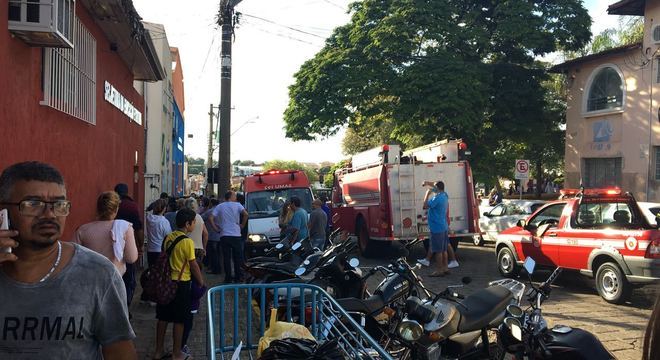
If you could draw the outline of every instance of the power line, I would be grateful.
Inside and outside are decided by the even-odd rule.
[[[286,28],[290,30],[304,34],[315,37],[320,38],[325,40],[325,37],[312,33],[302,30],[286,25],[281,24],[271,20],[256,16],[244,13],[240,13],[241,15],[260,20],[274,25]]]
[[[329,0],[323,0],[324,2],[340,9],[345,11],[347,9],[345,8],[344,7],[337,4]]]
[[[316,46],[320,46],[320,44],[315,43],[305,40],[288,35],[267,30],[255,24],[256,23],[249,22],[245,23],[245,22],[242,24],[253,25],[253,29],[272,35],[280,37],[294,41],[304,43],[310,45]]]

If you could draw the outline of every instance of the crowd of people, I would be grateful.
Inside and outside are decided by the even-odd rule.
[[[191,359],[186,343],[192,327],[194,313],[205,290],[204,266],[211,273],[220,273],[220,257],[224,260],[225,282],[242,281],[241,267],[244,257],[247,213],[235,192],[227,192],[222,202],[215,199],[172,199],[165,194],[149,206],[145,227],[138,204],[128,195],[128,186],[120,183],[111,191],[101,193],[96,202],[96,218],[76,230],[73,241],[62,241],[62,235],[71,207],[63,177],[58,170],[46,163],[24,162],[7,167],[0,176],[0,210],[7,210],[11,226],[9,230],[0,230],[0,324],[0,358],[23,359],[41,358],[62,359],[137,359],[133,331],[128,310],[135,290],[138,259],[145,250],[148,264],[152,265],[167,254],[172,280],[178,281],[173,301],[156,306],[156,342],[153,359]],[[444,276],[448,274],[452,257],[448,237],[448,199],[442,181],[423,183],[428,189],[423,204],[428,213],[431,233],[429,251],[425,265],[435,258],[436,269],[430,276]],[[317,246],[324,247],[329,214],[322,201],[315,201],[310,217],[302,207],[300,199],[292,196],[280,215],[281,234],[295,240],[308,238]],[[657,358],[660,346],[660,306],[659,300],[652,315],[644,342],[644,359]],[[173,323],[173,347],[170,353],[163,348],[168,323]]]

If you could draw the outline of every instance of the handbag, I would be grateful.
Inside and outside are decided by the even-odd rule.
[[[175,298],[178,284],[187,265],[187,262],[185,262],[179,274],[178,280],[172,280],[171,275],[172,270],[169,262],[172,251],[179,242],[187,237],[187,235],[181,235],[175,239],[173,243],[165,251],[161,253],[156,263],[142,274],[140,279],[145,295],[145,299],[156,302],[161,305],[165,305],[170,303]]]

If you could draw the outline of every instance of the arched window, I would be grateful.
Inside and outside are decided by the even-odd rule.
[[[624,91],[624,85],[622,77],[619,71],[612,66],[604,66],[594,71],[588,90],[588,95],[586,107],[586,112],[621,109],[623,107]]]

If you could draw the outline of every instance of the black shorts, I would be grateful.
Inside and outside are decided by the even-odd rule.
[[[176,323],[184,323],[187,318],[191,316],[191,302],[192,298],[191,289],[191,281],[179,281],[175,297],[169,304],[163,305],[158,304],[156,308],[156,318],[162,321]]]

